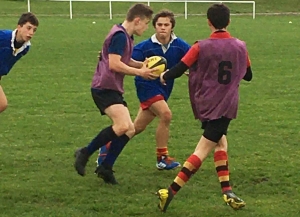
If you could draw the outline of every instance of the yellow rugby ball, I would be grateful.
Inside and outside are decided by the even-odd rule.
[[[153,56],[148,58],[147,68],[152,69],[156,69],[158,70],[153,72],[153,73],[159,75],[165,71],[166,71],[167,67],[167,61],[164,57],[160,56]]]

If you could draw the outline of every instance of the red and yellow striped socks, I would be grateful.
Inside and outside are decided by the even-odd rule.
[[[201,166],[202,162],[196,155],[192,154],[186,161],[183,166],[183,167],[173,182],[170,186],[170,188],[172,191],[173,195],[175,195],[191,177],[192,175],[196,173]]]
[[[223,151],[218,151],[214,153],[214,161],[220,184],[221,184],[222,192],[228,191],[232,189],[229,182],[229,174],[228,161],[228,157],[227,152]]]

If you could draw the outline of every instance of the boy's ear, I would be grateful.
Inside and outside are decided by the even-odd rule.
[[[138,25],[141,19],[140,17],[135,17],[133,21],[135,25]]]

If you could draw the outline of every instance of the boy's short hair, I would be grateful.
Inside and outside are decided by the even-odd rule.
[[[33,25],[36,26],[40,25],[39,24],[39,22],[37,18],[33,13],[29,12],[25,13],[23,13],[19,19],[18,24],[18,25],[22,26],[28,22]]]
[[[172,25],[172,30],[175,26],[176,21],[175,23],[174,13],[172,11],[165,9],[163,10],[162,10],[155,15],[152,21],[152,24],[155,28],[157,20],[161,17],[167,17],[169,18]]]
[[[131,7],[129,9],[127,13],[126,20],[130,22],[134,20],[136,17],[147,18],[151,19],[153,12],[153,11],[150,7],[150,6],[144,4],[138,3],[139,4],[135,4]]]
[[[213,4],[207,11],[207,18],[216,29],[222,29],[227,27],[229,23],[230,19],[230,12],[229,8],[225,5],[221,3],[217,3],[219,4]]]

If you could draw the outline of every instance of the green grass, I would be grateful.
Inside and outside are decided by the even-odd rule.
[[[134,138],[128,145],[116,163],[115,174],[121,185],[115,186],[106,185],[93,174],[96,154],[87,166],[88,175],[83,178],[78,176],[73,168],[73,153],[76,148],[87,144],[99,130],[110,123],[109,118],[100,116],[90,96],[90,83],[97,61],[97,53],[108,30],[113,23],[120,22],[122,18],[111,20],[98,17],[93,25],[94,17],[79,17],[73,20],[55,16],[49,17],[40,16],[40,28],[32,42],[32,49],[1,82],[9,101],[9,108],[0,116],[0,217],[21,216],[102,216],[113,217],[134,216],[153,217],[162,215],[156,208],[157,199],[151,194],[161,187],[166,187],[172,182],[178,171],[156,171],[155,166],[155,153],[154,134],[157,121],[153,122],[144,133]],[[240,89],[240,106],[238,119],[232,122],[228,133],[231,176],[231,182],[235,190],[248,204],[242,211],[233,211],[222,203],[219,185],[211,156],[205,162],[202,168],[179,193],[164,216],[205,216],[209,217],[233,216],[244,217],[299,216],[299,186],[300,182],[299,167],[300,162],[299,139],[300,120],[299,111],[299,81],[300,77],[299,24],[299,16],[259,16],[254,21],[248,16],[233,17],[229,30],[233,35],[246,41],[251,58],[254,78],[250,84],[243,82]],[[171,127],[170,153],[183,163],[193,151],[202,133],[198,122],[193,119],[187,91],[187,77],[177,79],[174,91],[169,103],[173,113],[173,119]],[[179,16],[175,31],[177,35],[191,43],[200,38],[205,38],[210,34],[204,17],[191,17],[186,20]],[[125,96],[134,119],[139,103],[136,97],[132,77],[127,77],[125,84]],[[282,11],[298,10],[294,1],[287,1],[279,7],[276,3],[268,5],[265,1],[256,1],[262,5],[261,11],[278,11],[282,5]],[[8,8],[16,14],[27,8],[22,2],[13,2],[1,1],[0,14],[5,14]],[[1,17],[0,28],[14,28],[17,16]],[[36,9],[41,14],[50,14],[46,9],[48,2],[36,2]],[[154,32],[150,27],[143,37],[136,38],[137,43]],[[85,11],[90,3],[86,3],[80,10]]]

